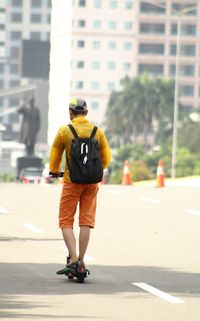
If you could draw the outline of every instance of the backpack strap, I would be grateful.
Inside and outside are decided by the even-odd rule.
[[[95,135],[97,131],[98,127],[96,126],[95,125],[90,136],[90,138],[94,138]]]
[[[74,137],[75,138],[79,138],[79,137],[74,127],[70,124],[68,124],[68,126],[70,129]]]
[[[74,138],[79,138],[79,137],[74,127],[70,124],[68,124],[68,128],[69,127],[71,131],[74,136]],[[98,127],[96,126],[95,125],[90,136],[90,138],[94,138],[95,135],[97,131]]]

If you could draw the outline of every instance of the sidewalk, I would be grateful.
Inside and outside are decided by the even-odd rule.
[[[169,178],[165,178],[165,186],[172,186],[189,187],[200,188],[200,176],[194,176],[190,177],[185,177],[173,179]],[[133,182],[133,185],[136,186],[156,186],[156,178],[155,180],[147,181]]]

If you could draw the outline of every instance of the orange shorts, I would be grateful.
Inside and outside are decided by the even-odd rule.
[[[63,184],[62,195],[61,193],[59,212],[59,228],[69,228],[73,227],[74,219],[78,203],[79,203],[79,226],[89,226],[93,229],[95,225],[96,207],[97,193],[99,188],[98,184],[77,184],[70,182],[66,182]]]

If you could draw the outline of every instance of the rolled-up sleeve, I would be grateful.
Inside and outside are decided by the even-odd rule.
[[[49,167],[50,171],[55,173],[59,172],[60,168],[60,166],[62,159],[63,152],[65,148],[64,144],[62,140],[62,129],[60,129],[57,134],[52,145],[50,152],[50,165]]]
[[[111,158],[111,153],[107,139],[105,135],[101,130],[100,133],[100,152],[102,164],[104,169],[107,168],[110,162]]]

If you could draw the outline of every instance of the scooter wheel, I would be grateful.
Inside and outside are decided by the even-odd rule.
[[[83,278],[79,278],[77,279],[78,283],[84,283],[84,276]]]

